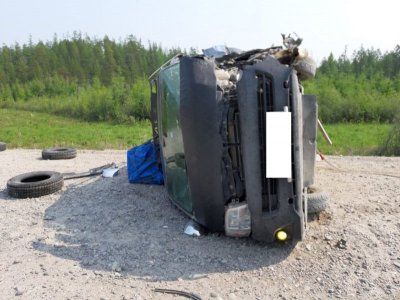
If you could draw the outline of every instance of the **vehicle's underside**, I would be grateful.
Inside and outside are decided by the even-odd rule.
[[[162,94],[167,94],[168,86],[158,77],[152,81],[156,88],[153,97],[153,121],[155,138],[159,141],[168,191],[175,191],[173,179],[168,177],[168,170],[183,168],[187,180],[191,206],[182,207],[174,198],[174,192],[169,193],[173,202],[200,224],[212,231],[225,231],[226,235],[239,237],[251,235],[256,240],[271,242],[277,239],[277,233],[284,232],[287,239],[302,240],[307,220],[307,187],[313,183],[316,146],[317,105],[315,97],[303,95],[303,89],[299,81],[313,78],[315,71],[315,63],[298,49],[299,41],[286,38],[286,48],[274,47],[243,52],[236,51],[216,57],[201,55],[177,57],[170,65],[179,64],[179,110],[178,127],[181,131],[184,151],[180,156],[186,163],[177,163],[176,154],[172,160],[166,153],[168,145],[168,134],[162,119]],[[280,135],[289,135],[290,144],[282,151],[290,154],[281,164],[289,163],[289,175],[270,175],[268,169],[279,156],[271,156],[270,137],[276,132]],[[289,127],[284,129],[272,122],[276,115],[289,118]],[[279,150],[284,144],[273,146]]]

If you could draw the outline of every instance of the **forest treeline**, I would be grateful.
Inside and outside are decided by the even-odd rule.
[[[24,84],[36,80],[44,82],[50,78],[58,78],[70,82],[74,82],[80,85],[90,84],[96,79],[106,86],[110,85],[114,77],[121,76],[129,84],[133,84],[136,79],[142,76],[146,76],[152,72],[169,57],[181,51],[180,49],[164,50],[160,45],[149,42],[146,48],[139,39],[138,41],[134,36],[130,36],[124,40],[118,41],[111,40],[106,36],[102,39],[92,39],[88,36],[84,37],[79,33],[74,33],[72,38],[59,40],[55,36],[53,41],[45,43],[41,42],[35,44],[31,42],[22,45],[16,44],[11,47],[3,45],[0,49],[0,81],[2,85],[14,86],[16,84]]]
[[[327,58],[323,60],[317,71],[316,79],[305,83],[305,89],[307,93],[316,95],[319,105],[319,113],[321,118],[326,122],[332,123],[343,122],[391,122],[399,115],[400,111],[400,45],[397,45],[394,50],[383,53],[379,50],[361,48],[350,56],[345,51],[339,58],[335,58],[332,54]]]
[[[123,122],[149,117],[149,84],[147,79],[150,74],[168,59],[181,51],[180,49],[163,49],[160,44],[150,43],[145,46],[141,41],[132,36],[120,41],[111,40],[107,37],[100,39],[92,39],[75,32],[72,38],[59,40],[55,37],[51,42],[30,43],[22,45],[4,46],[0,47],[0,106],[47,112],[74,117],[90,121],[112,121]]]
[[[152,43],[145,45],[133,36],[117,41],[108,38],[94,39],[75,33],[71,38],[59,39],[55,37],[52,41],[0,47],[0,107],[11,107],[36,111],[42,111],[69,116],[90,121],[100,121],[129,122],[136,119],[148,118],[149,114],[149,85],[147,78],[151,73],[181,49],[163,49],[160,45]],[[399,114],[400,102],[400,46],[396,46],[394,50],[383,53],[379,50],[361,48],[350,55],[345,52],[337,59],[332,55],[322,61],[314,80],[304,83],[306,93],[317,95],[321,120],[325,122],[391,122]]]

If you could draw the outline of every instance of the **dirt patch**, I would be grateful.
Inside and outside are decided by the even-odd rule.
[[[306,239],[296,244],[267,245],[248,239],[235,239],[216,234],[211,234],[197,238],[185,236],[183,230],[188,219],[171,204],[161,186],[129,185],[124,167],[118,177],[104,179],[99,177],[68,180],[61,192],[35,199],[12,199],[6,193],[6,180],[24,172],[47,170],[66,172],[81,172],[110,162],[125,163],[126,151],[80,151],[74,160],[49,161],[41,160],[41,150],[8,150],[0,153],[0,299],[122,299],[185,299],[179,296],[154,293],[155,288],[174,289],[194,293],[205,299],[315,299],[323,298],[370,299],[392,299],[400,296],[400,158],[354,157],[327,157],[332,164],[347,171],[339,170],[324,162],[317,162],[317,184],[324,187],[332,199],[328,211],[310,221]]]

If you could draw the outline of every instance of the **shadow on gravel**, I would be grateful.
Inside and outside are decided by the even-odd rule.
[[[33,248],[63,258],[78,261],[82,267],[96,271],[119,271],[123,274],[137,276],[150,281],[157,280],[195,279],[210,273],[250,270],[275,264],[285,259],[294,248],[294,244],[282,245],[265,245],[249,239],[235,239],[216,234],[211,234],[195,238],[184,235],[183,231],[188,219],[169,200],[162,186],[134,185],[128,183],[125,167],[116,178],[103,178],[77,179],[64,190],[59,200],[46,210],[44,218],[46,227],[54,229],[56,233],[55,238],[33,242]]]

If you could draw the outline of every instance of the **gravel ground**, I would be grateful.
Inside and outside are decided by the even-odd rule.
[[[266,245],[249,239],[235,239],[216,234],[210,234],[196,238],[185,236],[183,230],[188,219],[170,203],[162,187],[128,184],[125,167],[121,169],[119,176],[107,179],[99,177],[67,180],[61,192],[35,199],[14,199],[7,196],[6,183],[9,178],[29,171],[50,170],[64,172],[81,172],[110,162],[125,163],[126,151],[80,151],[74,160],[42,161],[40,150],[7,150],[0,153],[0,299],[185,299],[180,296],[167,295],[154,292],[154,288],[166,288],[192,292],[204,299],[324,299],[331,298],[364,299],[400,299],[400,158],[356,157],[327,157],[328,162],[346,171],[336,169],[326,162],[317,162],[317,185],[322,186],[330,194],[331,202],[328,211],[310,221],[305,241],[295,244]]]

